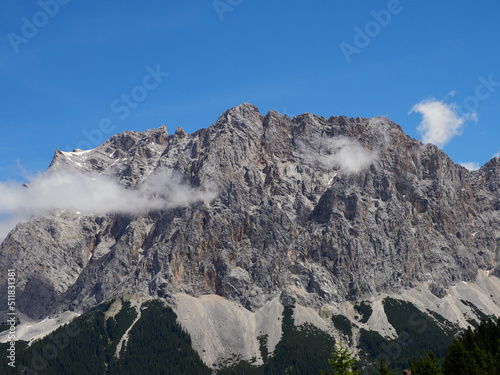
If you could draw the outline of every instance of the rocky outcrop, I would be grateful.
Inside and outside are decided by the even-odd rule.
[[[19,309],[34,319],[69,310],[83,311],[108,298],[131,294],[166,298],[181,293],[196,297],[215,294],[253,311],[258,310],[277,297],[285,304],[295,301],[303,306],[318,307],[351,299],[369,298],[380,293],[401,293],[424,283],[437,298],[445,296],[449,287],[461,281],[474,281],[480,270],[494,270],[488,275],[500,275],[496,265],[500,250],[499,213],[500,161],[495,157],[478,171],[471,172],[456,164],[436,146],[424,144],[407,136],[398,125],[385,118],[370,119],[338,117],[325,118],[305,113],[292,119],[272,111],[263,117],[254,105],[243,104],[224,113],[213,126],[188,135],[180,128],[169,136],[165,127],[143,133],[129,132],[116,135],[92,151],[57,152],[46,174],[68,171],[80,173],[96,173],[114,178],[127,189],[138,189],[153,174],[173,170],[191,190],[210,186],[218,192],[213,199],[135,214],[82,215],[57,211],[52,216],[38,217],[17,226],[0,246],[0,268],[18,268]],[[5,298],[6,287],[0,287],[0,298]],[[0,275],[0,284],[6,284],[6,275]]]

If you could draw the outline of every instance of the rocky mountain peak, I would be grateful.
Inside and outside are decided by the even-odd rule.
[[[257,107],[248,103],[244,103],[228,110],[221,115],[215,124],[215,128],[220,129],[224,129],[228,127],[244,131],[252,129],[255,133],[261,133],[263,115],[262,117]]]

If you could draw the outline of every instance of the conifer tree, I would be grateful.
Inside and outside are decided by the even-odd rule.
[[[429,351],[426,357],[419,360],[414,359],[411,365],[411,369],[412,375],[442,375],[442,373],[438,359],[436,357],[432,351]]]
[[[332,355],[333,358],[328,360],[330,366],[333,372],[330,374],[333,375],[360,375],[355,365],[356,360],[350,352],[348,348],[339,343],[333,350]],[[320,370],[323,375],[330,375],[324,371]]]
[[[377,370],[376,375],[389,375],[393,374],[391,372],[385,363],[383,359],[382,357],[377,368]]]

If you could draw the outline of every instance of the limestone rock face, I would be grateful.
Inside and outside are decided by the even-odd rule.
[[[60,211],[19,224],[0,246],[0,269],[18,269],[18,291],[19,309],[30,318],[41,318],[68,310],[83,311],[111,297],[130,294],[167,298],[180,292],[194,297],[216,294],[255,312],[277,297],[284,303],[296,302],[303,306],[314,307],[387,293],[399,293],[425,283],[438,298],[445,296],[449,287],[461,281],[475,281],[479,270],[492,270],[489,277],[500,276],[496,263],[500,256],[500,161],[496,157],[479,170],[472,172],[456,164],[436,146],[424,144],[407,136],[398,125],[385,118],[320,117],[306,113],[291,119],[272,110],[263,117],[255,106],[245,103],[226,112],[210,127],[188,135],[180,127],[170,136],[164,127],[142,133],[128,132],[116,135],[92,151],[57,152],[46,174],[65,172],[96,173],[113,178],[128,189],[138,189],[151,174],[167,171],[176,175],[193,191],[209,185],[216,193],[211,199],[133,214],[81,215]],[[6,298],[6,273],[0,275],[0,299]]]

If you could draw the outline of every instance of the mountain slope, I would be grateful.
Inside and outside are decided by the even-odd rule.
[[[338,117],[325,118],[305,113],[292,119],[272,111],[263,117],[255,106],[246,103],[225,112],[214,125],[189,135],[179,128],[170,136],[164,127],[143,133],[129,132],[116,135],[93,150],[68,153],[57,151],[46,175],[58,176],[67,173],[106,177],[153,203],[141,209],[100,214],[59,211],[18,225],[0,246],[0,267],[18,269],[18,308],[32,320],[72,310],[82,313],[100,302],[127,294],[164,299],[181,310],[187,306],[177,301],[186,301],[206,295],[217,295],[232,306],[254,313],[276,299],[283,305],[297,304],[304,307],[304,321],[320,320],[318,311],[338,311],[355,321],[344,301],[366,299],[377,305],[385,295],[399,295],[464,327],[471,308],[461,303],[461,299],[470,301],[487,315],[500,314],[496,261],[500,255],[499,208],[500,161],[496,157],[475,173],[455,164],[441,150],[408,137],[399,126],[384,118],[369,119]],[[391,326],[384,322],[382,315],[365,324],[390,336]],[[6,275],[0,275],[0,285],[6,285]],[[190,331],[201,352],[203,345]],[[7,288],[1,286],[0,297],[4,299]],[[219,352],[208,362],[216,363]]]

